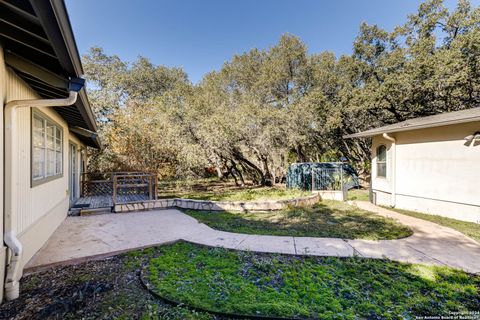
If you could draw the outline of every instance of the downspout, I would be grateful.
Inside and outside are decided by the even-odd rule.
[[[392,159],[391,164],[392,162],[391,169],[391,208],[395,207],[396,203],[396,139],[393,137],[388,135],[388,133],[383,133],[383,137],[388,140],[392,142]]]
[[[7,266],[5,284],[5,296],[7,300],[12,300],[19,297],[19,281],[21,277],[22,271],[21,263],[23,251],[23,246],[17,237],[15,221],[16,212],[16,190],[17,182],[14,178],[14,175],[17,171],[18,160],[16,162],[17,150],[16,113],[18,109],[38,107],[54,107],[71,106],[77,101],[78,91],[84,86],[84,80],[80,78],[75,78],[70,81],[68,98],[60,99],[45,99],[15,100],[7,103],[4,110],[5,114],[5,162],[4,166],[5,186],[4,217],[4,241],[6,245],[11,251],[10,260]]]

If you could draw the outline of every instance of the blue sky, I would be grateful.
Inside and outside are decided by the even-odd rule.
[[[85,54],[91,46],[102,46],[107,54],[116,54],[127,61],[133,61],[140,55],[147,57],[155,64],[183,67],[193,82],[199,81],[206,72],[218,69],[235,54],[239,54],[254,48],[267,48],[275,44],[283,33],[287,32],[298,36],[307,44],[310,54],[328,50],[338,55],[351,53],[353,41],[358,32],[359,24],[364,21],[373,24],[377,24],[388,30],[406,21],[407,15],[416,11],[421,1],[413,0],[290,0],[286,1],[282,0],[169,0],[66,0],[67,5],[80,53]],[[456,0],[446,0],[447,7],[455,7]],[[473,4],[478,5],[480,0],[473,0]]]

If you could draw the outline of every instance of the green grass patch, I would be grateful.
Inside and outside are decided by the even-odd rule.
[[[347,196],[349,201],[350,200],[367,201],[369,201],[369,190],[361,189],[350,189]]]
[[[216,319],[213,315],[202,312],[197,312],[181,306],[172,306],[157,298],[144,288],[139,276],[142,267],[161,254],[159,248],[148,248],[98,260],[93,260],[78,264],[53,267],[41,272],[23,276],[21,283],[21,293],[18,299],[10,301],[3,301],[0,307],[0,319],[59,319],[63,320],[92,319],[140,319],[191,320],[212,320]]]
[[[369,239],[373,240],[402,238],[412,235],[412,230],[390,218],[386,218],[339,201],[323,201],[314,206],[307,208],[294,208],[269,212],[213,212],[186,210],[187,214],[215,229],[225,231],[250,234],[294,236],[331,237],[349,239]]]
[[[293,189],[287,189],[279,187],[259,187],[255,188],[244,188],[221,190],[194,190],[178,192],[168,192],[160,193],[158,197],[165,198],[183,198],[199,200],[222,201],[245,201],[268,200],[276,200],[289,199],[311,195],[311,193],[309,192]]]
[[[429,221],[436,223],[443,226],[449,227],[458,231],[466,235],[479,242],[480,242],[480,224],[478,223],[463,221],[437,215],[422,213],[400,209],[392,208],[388,207],[389,210],[395,211],[399,213]]]
[[[386,260],[357,258],[317,257],[303,257],[283,255],[251,253],[199,246],[187,243],[179,243],[159,248],[161,255],[150,260],[146,275],[155,292],[166,298],[199,308],[215,311],[248,315],[326,319],[413,319],[417,316],[432,315],[445,315],[449,312],[474,311],[480,309],[480,278],[452,268],[399,263]]]

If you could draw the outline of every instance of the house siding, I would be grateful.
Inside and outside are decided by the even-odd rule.
[[[4,162],[4,126],[3,111],[5,102],[7,97],[6,94],[6,88],[7,78],[2,45],[0,45],[0,105],[2,112],[0,112],[0,209],[1,213],[0,226],[0,235],[2,240],[0,247],[0,283],[1,289],[4,285],[5,274],[6,256],[6,248],[3,244],[3,240],[4,236],[3,233],[4,229],[3,225],[4,207],[4,178],[3,174]],[[0,302],[3,301],[3,289],[0,290]]]
[[[57,208],[66,214],[68,210],[68,131],[68,127],[64,120],[57,115],[52,109],[46,108],[37,108],[42,112],[62,127],[64,133],[63,148],[63,164],[64,172],[62,176],[49,182],[32,187],[31,182],[31,114],[32,110],[28,108],[17,109],[17,118],[16,129],[18,134],[17,149],[17,172],[14,173],[14,180],[16,184],[15,200],[17,208],[17,215],[15,219],[15,228],[18,235],[22,236],[33,225],[47,213]],[[11,70],[7,69],[7,101],[29,99],[36,99],[40,98],[17,76]]]
[[[17,132],[17,154],[15,158],[17,162],[17,170],[12,174],[16,185],[15,194],[16,211],[14,215],[14,227],[20,241],[24,248],[22,263],[22,268],[44,244],[56,229],[67,216],[69,205],[69,153],[69,142],[75,143],[79,149],[86,147],[74,135],[69,132],[67,123],[51,108],[36,108],[63,128],[63,175],[53,180],[35,186],[31,184],[31,108],[22,108],[17,110],[17,120],[15,124]],[[41,98],[10,69],[4,64],[3,53],[0,46],[0,96],[3,109],[8,101]],[[0,157],[0,165],[3,169],[4,148],[3,141],[3,112],[1,112],[0,131],[1,138]],[[0,197],[1,207],[3,217],[4,200],[3,183],[4,179],[3,170],[0,170]],[[0,272],[4,272],[6,262],[4,246],[0,253]],[[0,283],[3,288],[3,273],[0,277]],[[4,228],[2,224],[1,230],[2,240]]]
[[[480,144],[467,146],[464,137],[480,130],[480,122],[467,123],[426,129],[409,131],[392,134],[397,140],[396,153],[396,196],[395,207],[404,209],[440,215],[458,219],[480,223],[480,191],[477,186],[480,179]],[[372,142],[372,190],[377,204],[384,205],[391,205],[392,177],[392,152],[391,143],[380,136],[375,136]],[[384,144],[388,147],[387,168],[387,178],[376,178],[376,149],[380,144]]]

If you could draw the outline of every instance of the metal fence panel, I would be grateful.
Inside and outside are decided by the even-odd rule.
[[[295,188],[303,190],[342,190],[342,185],[344,191],[359,186],[358,176],[356,172],[349,164],[343,163],[294,163],[289,168],[287,175],[287,188]]]

